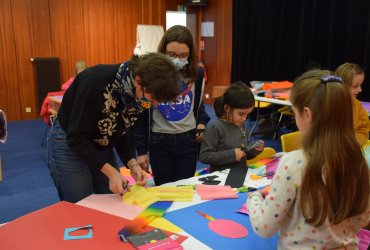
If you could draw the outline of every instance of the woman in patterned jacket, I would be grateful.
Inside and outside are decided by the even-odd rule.
[[[155,105],[159,102],[175,100],[180,91],[179,84],[179,74],[173,63],[165,56],[157,53],[153,53],[140,57],[134,57],[130,60],[116,65],[99,65],[86,69],[77,76],[74,82],[65,93],[57,118],[52,127],[48,139],[48,166],[53,180],[61,200],[76,202],[93,193],[112,193],[122,194],[129,190],[127,180],[120,174],[117,162],[115,158],[114,148],[122,161],[131,171],[132,175],[138,184],[145,185],[147,180],[146,175],[138,164],[135,157],[135,138],[132,132],[132,127],[136,122],[140,113],[151,104]]]

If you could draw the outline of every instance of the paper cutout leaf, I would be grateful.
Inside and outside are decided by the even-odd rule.
[[[231,220],[220,219],[216,219],[211,221],[208,223],[209,228],[214,232],[222,236],[229,238],[243,238],[247,236],[248,232],[247,228],[236,222]]]

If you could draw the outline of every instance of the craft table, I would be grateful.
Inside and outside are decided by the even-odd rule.
[[[45,208],[26,215],[8,223],[0,228],[0,248],[10,246],[14,249],[21,249],[17,245],[26,240],[22,246],[28,245],[30,249],[98,249],[103,243],[115,250],[121,246],[117,234],[118,230],[142,211],[134,206],[123,203],[120,196],[113,194],[94,194],[75,204],[70,205],[63,203]],[[177,234],[189,237],[181,245],[186,249],[202,250],[213,249],[262,249],[277,249],[277,235],[266,239],[262,238],[255,234],[251,227],[248,215],[237,213],[246,200],[246,193],[241,193],[237,199],[228,199],[208,201],[200,199],[199,195],[195,193],[192,202],[174,202],[164,216],[164,222],[159,222],[162,226],[167,222],[166,229],[180,227]],[[215,233],[208,228],[208,220],[197,214],[196,210],[208,214],[216,219],[230,219],[248,228],[248,237],[237,239],[224,238]],[[81,226],[92,223],[94,238],[90,239],[70,241],[63,241],[63,229],[70,226]],[[217,175],[217,179],[221,181],[220,185],[224,184],[229,170],[225,170],[166,184],[162,186],[192,185],[200,184],[199,178],[212,175]],[[23,240],[19,240],[20,235],[28,234]],[[91,210],[81,210],[83,206]],[[70,212],[64,209],[65,204]],[[43,236],[46,241],[42,240]]]

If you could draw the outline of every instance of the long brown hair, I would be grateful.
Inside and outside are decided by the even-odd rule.
[[[363,213],[368,206],[369,192],[369,171],[360,146],[354,137],[351,98],[349,91],[340,83],[333,81],[326,82],[322,80],[322,75],[333,75],[332,71],[316,70],[307,71],[295,80],[291,95],[292,104],[302,116],[304,107],[310,108],[312,115],[311,126],[304,136],[302,142],[304,151],[308,161],[302,177],[302,184],[300,188],[299,206],[307,222],[316,226],[321,226],[328,217],[330,223],[337,224],[350,217]]]
[[[175,42],[182,43],[186,44],[189,49],[189,54],[188,61],[189,63],[180,71],[184,77],[189,78],[193,82],[196,78],[198,70],[198,61],[195,50],[193,38],[191,33],[185,26],[179,25],[175,25],[168,29],[164,34],[158,46],[158,52],[166,54],[166,47],[168,43]]]

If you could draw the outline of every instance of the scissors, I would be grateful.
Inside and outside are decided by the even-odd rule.
[[[144,171],[152,176],[154,175],[152,173],[149,169],[149,164],[147,164],[143,169]]]
[[[128,191],[129,189],[128,190],[129,186],[129,181],[124,181],[126,182],[122,182],[122,185],[123,189]]]

